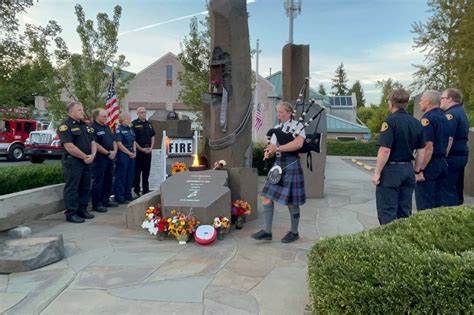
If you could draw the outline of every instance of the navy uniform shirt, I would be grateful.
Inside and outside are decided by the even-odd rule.
[[[450,156],[461,156],[468,155],[468,148],[467,144],[469,131],[469,122],[466,114],[461,104],[456,104],[445,111],[446,117],[448,121],[448,133],[450,137],[453,137],[453,143],[449,153]]]
[[[407,162],[414,159],[413,154],[413,150],[424,148],[425,142],[423,132],[423,128],[420,122],[404,110],[400,109],[390,115],[382,125],[380,134],[377,141],[377,145],[386,147],[391,149],[388,162]]]
[[[104,124],[105,125],[102,125],[97,122],[95,120],[91,127],[93,128],[96,142],[102,146],[105,149],[112,152],[113,148],[114,136],[109,126]]]
[[[151,124],[148,120],[142,121],[141,120],[137,118],[132,123],[134,132],[135,132],[136,137],[136,141],[139,146],[145,148],[149,148],[151,145],[151,138],[156,135],[154,129]]]
[[[133,130],[133,128],[125,126],[121,124],[119,124],[116,129],[115,138],[115,140],[120,142],[130,151],[134,150],[133,149],[133,143],[135,140],[135,134]]]
[[[439,108],[434,108],[424,114],[421,120],[421,123],[423,127],[425,137],[425,141],[429,141],[433,142],[433,157],[445,157],[448,143],[448,138],[447,119],[443,111]]]
[[[93,133],[93,128],[88,126],[82,121],[78,121],[69,117],[59,125],[58,129],[58,133],[62,144],[67,143],[73,143],[77,147],[84,153],[88,155],[92,153],[91,148],[91,142],[95,140]]]

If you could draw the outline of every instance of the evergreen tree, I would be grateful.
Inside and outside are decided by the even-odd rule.
[[[191,110],[196,112],[199,121],[202,117],[202,105],[201,96],[209,90],[209,71],[210,49],[210,29],[208,17],[199,23],[195,17],[190,21],[190,31],[183,41],[180,45],[181,49],[181,53],[179,53],[178,58],[183,65],[184,71],[178,74],[178,79],[183,87],[178,96],[179,100],[188,106]],[[200,24],[202,29],[198,28]]]
[[[332,80],[332,88],[334,95],[347,95],[348,91],[347,84],[348,81],[346,73],[344,69],[344,67],[343,63],[341,63],[336,70],[336,72],[335,76]]]
[[[365,101],[363,89],[361,85],[359,80],[357,80],[349,91],[350,94],[355,93],[357,102],[357,108],[364,107],[365,105]]]
[[[327,93],[323,84],[321,82],[318,87],[318,93],[321,95],[327,95]]]

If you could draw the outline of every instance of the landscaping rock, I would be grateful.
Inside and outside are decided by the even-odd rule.
[[[8,274],[16,272],[23,272],[37,269],[60,260],[64,257],[64,250],[63,239],[62,234],[58,236],[54,236],[22,239],[8,240],[0,246],[0,274]]]
[[[27,226],[19,226],[15,228],[10,230],[9,229],[8,236],[11,239],[27,238],[30,237],[32,233],[31,229]]]

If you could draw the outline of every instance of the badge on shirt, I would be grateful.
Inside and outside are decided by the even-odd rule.
[[[94,134],[94,128],[92,127],[87,127],[88,132],[92,134],[93,132]]]
[[[446,118],[449,120],[452,120],[454,118],[452,114],[446,114]]]
[[[425,127],[429,125],[430,123],[430,121],[426,118],[422,118],[421,121],[422,126]]]
[[[59,130],[60,132],[64,132],[64,131],[68,130],[68,126],[66,125],[61,125],[60,127],[59,125]]]
[[[388,128],[388,124],[385,122],[383,122],[380,130],[382,132],[386,131]]]

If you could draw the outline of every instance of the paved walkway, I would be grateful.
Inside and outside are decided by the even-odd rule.
[[[327,157],[325,198],[311,200],[303,206],[300,227],[300,240],[291,244],[282,244],[279,240],[286,232],[289,225],[288,209],[277,205],[273,241],[258,242],[248,236],[259,229],[260,220],[246,223],[243,230],[234,230],[223,240],[205,248],[192,242],[181,246],[173,239],[159,242],[145,231],[132,231],[125,228],[125,207],[116,208],[104,214],[94,213],[96,218],[79,225],[66,223],[61,212],[30,224],[35,236],[63,233],[67,258],[37,271],[0,276],[0,313],[11,314],[94,314],[98,313],[121,314],[282,314],[304,314],[308,299],[306,279],[308,252],[316,240],[325,237],[356,232],[378,226],[375,209],[374,190],[369,172],[358,168],[349,160],[338,157]]]

